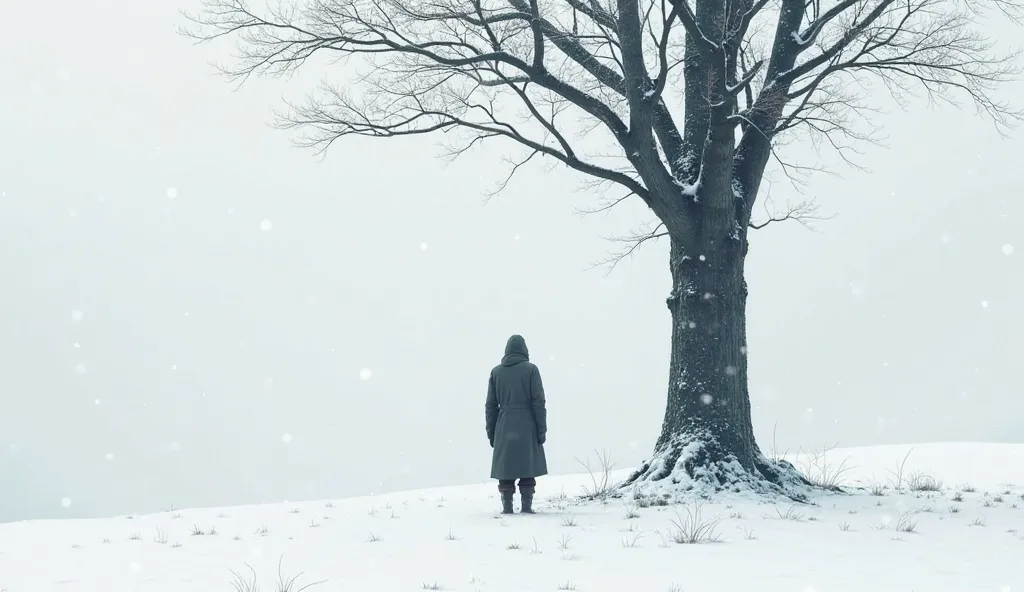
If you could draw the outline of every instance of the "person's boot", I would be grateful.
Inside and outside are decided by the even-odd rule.
[[[534,514],[535,512],[532,507],[535,488],[533,487],[520,487],[520,491],[522,502],[522,507],[521,512],[524,514]]]
[[[509,491],[502,491],[501,494],[502,510],[502,514],[514,514],[513,505],[513,492]]]

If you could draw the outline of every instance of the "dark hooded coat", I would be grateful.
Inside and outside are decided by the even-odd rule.
[[[501,363],[491,371],[485,408],[486,432],[493,448],[491,478],[500,480],[538,477],[547,474],[547,465],[543,445],[546,439],[547,425],[545,393],[538,368],[529,361],[529,354],[524,337],[514,334],[508,341]]]

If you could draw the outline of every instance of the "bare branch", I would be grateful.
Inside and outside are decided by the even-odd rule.
[[[588,269],[592,269],[603,266],[607,267],[606,275],[610,274],[620,262],[627,258],[631,258],[634,254],[643,244],[657,241],[661,238],[668,237],[669,233],[662,222],[650,222],[624,236],[605,237],[606,239],[623,245],[618,250],[614,251],[604,258],[590,265]]]
[[[602,27],[613,31],[617,31],[617,22],[614,16],[598,3],[594,1],[586,2],[582,0],[566,0],[569,5],[575,10],[585,15],[596,23]]]
[[[1020,122],[1024,113],[996,96],[996,87],[1015,78],[1022,72],[1019,52],[1000,52],[981,17],[986,12],[1011,16],[1024,14],[1024,3],[1002,0],[988,4],[975,0],[837,0],[827,1],[782,0],[766,77],[751,106],[733,118],[743,129],[734,164],[734,174],[749,213],[754,205],[759,183],[781,133],[809,132],[811,140],[834,148],[844,160],[856,167],[857,145],[877,143],[877,106],[872,104],[872,91],[880,85],[888,90],[898,104],[906,107],[908,99],[921,91],[930,102],[957,105],[962,98],[968,100],[1003,133]]]
[[[328,87],[304,105],[293,105],[293,113],[284,116],[280,126],[310,131],[301,144],[323,149],[347,134],[386,137],[460,131],[473,134],[470,144],[497,137],[514,140],[532,152],[551,157],[580,172],[619,183],[645,200],[650,192],[635,178],[583,160],[568,144],[563,135],[536,110],[528,82],[599,122],[615,139],[624,140],[628,130],[613,107],[549,72],[543,61],[546,35],[561,34],[553,29],[544,33],[537,0],[524,5],[532,12],[486,9],[477,0],[469,11],[440,3],[405,3],[399,0],[311,0],[306,10],[272,11],[265,18],[252,11],[243,0],[205,0],[205,12],[191,20],[200,27],[195,37],[208,40],[232,33],[242,39],[237,66],[224,72],[242,80],[255,73],[290,72],[321,51],[341,57],[361,57],[375,63],[371,75],[364,77],[365,93],[361,102]],[[556,146],[533,136],[498,116],[507,102],[501,95],[511,92],[529,110],[533,124],[539,124],[546,136],[556,140]],[[523,35],[529,35],[532,56],[521,53]]]
[[[674,10],[678,10],[679,17],[688,35],[696,41],[706,49],[716,51],[719,49],[719,44],[708,38],[698,23],[696,14],[689,5],[689,0],[670,0]]]
[[[818,214],[819,207],[817,203],[812,200],[802,201],[796,204],[787,206],[781,213],[769,211],[767,198],[764,202],[767,215],[766,219],[758,223],[750,222],[749,227],[755,229],[762,229],[773,223],[788,221],[796,222],[808,229],[813,229],[812,222],[817,221],[828,220],[835,216],[831,215],[826,216]]]
[[[747,230],[777,221],[819,219],[806,202],[764,221],[751,220],[770,163],[774,162],[799,193],[808,174],[824,170],[811,159],[786,160],[779,149],[789,141],[830,149],[855,168],[862,147],[880,143],[878,89],[885,88],[901,108],[918,94],[933,103],[970,103],[1003,133],[1024,118],[1024,113],[998,97],[995,89],[1021,74],[1020,53],[1001,51],[986,18],[1024,23],[1024,0],[282,0],[278,8],[255,10],[247,0],[203,0],[203,11],[189,18],[195,29],[186,32],[201,42],[229,36],[239,43],[235,61],[221,71],[239,83],[254,75],[284,75],[322,58],[362,71],[353,85],[327,81],[320,90],[280,115],[279,126],[300,131],[298,143],[322,151],[345,136],[390,137],[431,134],[443,137],[449,159],[485,142],[498,139],[518,148],[497,191],[528,164],[563,165],[581,174],[585,185],[603,191],[613,185],[644,201],[661,223],[651,235],[668,233],[682,252],[723,238],[744,241]]]

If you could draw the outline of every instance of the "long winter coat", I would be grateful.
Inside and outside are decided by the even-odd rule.
[[[547,424],[545,395],[539,369],[529,361],[529,354],[524,338],[516,334],[509,338],[501,364],[491,371],[486,402],[486,432],[493,448],[491,478],[500,480],[538,477],[547,474],[547,465],[543,444],[546,440]]]

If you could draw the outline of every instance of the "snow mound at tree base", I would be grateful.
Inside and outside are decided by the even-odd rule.
[[[780,498],[801,502],[806,501],[821,488],[817,486],[785,459],[771,460],[758,453],[747,467],[733,455],[724,454],[713,439],[693,439],[685,442],[677,441],[658,451],[653,458],[631,474],[618,489],[630,491],[635,497],[678,501],[696,496],[705,498],[722,494],[733,494],[761,498],[765,501]]]

